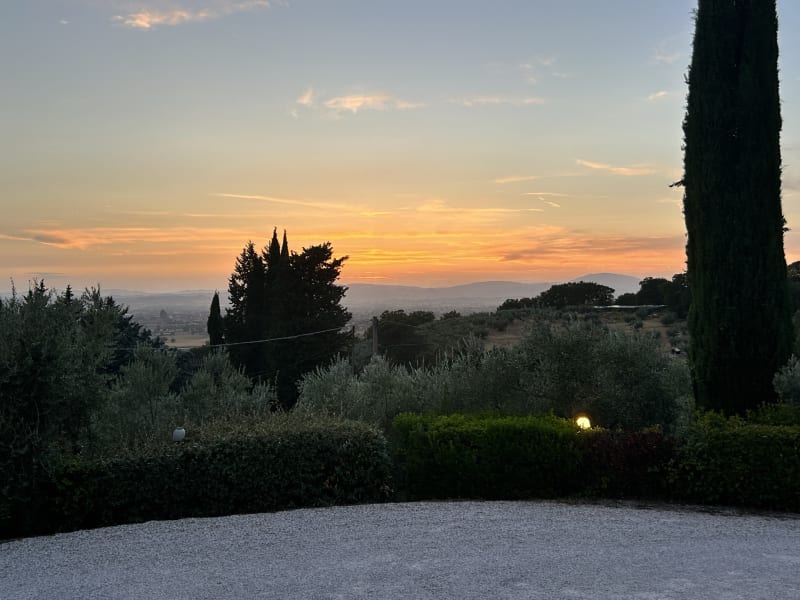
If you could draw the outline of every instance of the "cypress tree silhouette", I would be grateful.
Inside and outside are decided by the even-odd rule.
[[[280,244],[276,228],[269,244],[261,253],[256,252],[253,243],[249,242],[237,259],[234,271],[229,280],[229,307],[224,320],[224,336],[227,343],[261,340],[275,340],[230,347],[230,353],[233,363],[243,367],[253,381],[266,381],[276,386],[280,403],[285,408],[292,407],[297,397],[296,382],[302,374],[328,362],[350,342],[349,334],[336,331],[346,325],[352,315],[340,305],[347,288],[336,284],[346,257],[334,258],[331,243],[307,247],[299,254],[289,251],[286,231]],[[273,339],[330,330],[326,333],[293,339]]]
[[[787,359],[791,350],[792,330],[786,283],[786,269],[783,244],[784,222],[781,210],[781,162],[779,140],[781,126],[778,74],[777,16],[775,0],[699,0],[692,60],[688,77],[689,91],[684,125],[684,209],[687,232],[687,276],[692,299],[689,315],[691,365],[695,395],[698,406],[737,415],[775,398],[771,381],[776,371]]]
[[[213,346],[224,343],[224,324],[221,312],[219,296],[219,292],[215,291],[210,308],[209,316],[207,320],[207,330],[209,337],[209,344]]]

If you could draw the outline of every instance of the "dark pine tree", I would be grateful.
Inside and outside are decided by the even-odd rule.
[[[336,284],[345,258],[333,258],[331,243],[304,248],[302,254],[290,253],[285,233],[281,245],[275,229],[270,243],[259,254],[251,241],[237,259],[235,269],[229,280],[229,305],[224,322],[225,341],[231,345],[230,353],[233,363],[244,367],[246,373],[255,381],[266,381],[276,386],[280,403],[286,409],[294,405],[298,394],[296,384],[301,375],[321,364],[326,364],[351,342],[350,334],[339,332],[352,317],[340,303],[346,291],[345,287]],[[249,341],[253,344],[238,344]]]
[[[262,343],[241,343],[260,340],[266,338],[266,268],[263,258],[255,249],[254,243],[250,240],[236,260],[234,270],[229,279],[228,293],[230,306],[226,310],[224,321],[224,336],[228,343],[238,344],[229,348],[231,358],[234,363],[244,368],[248,376],[256,380],[261,378],[265,373],[266,346]]]
[[[287,280],[281,289],[285,295],[283,321],[291,336],[308,332],[325,332],[284,342],[280,346],[278,354],[280,365],[275,378],[278,388],[278,396],[285,409],[293,406],[298,396],[296,383],[300,376],[320,365],[328,364],[336,354],[346,349],[352,340],[350,333],[341,331],[350,320],[351,314],[340,304],[348,288],[336,284],[346,257],[334,258],[331,243],[325,243],[304,248],[301,253],[290,253],[286,274]],[[282,250],[282,257],[288,253]]]
[[[771,379],[790,354],[792,333],[786,281],[781,200],[780,113],[778,79],[777,13],[775,0],[700,0],[697,12],[684,132],[684,210],[687,229],[687,274],[692,303],[689,314],[690,355],[695,396],[698,406],[737,415],[775,398]]]
[[[216,290],[212,299],[209,315],[207,322],[207,330],[209,337],[209,345],[214,346],[219,345],[224,343],[224,323],[221,312],[219,294]]]

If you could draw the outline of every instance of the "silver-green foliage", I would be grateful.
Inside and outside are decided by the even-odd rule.
[[[276,404],[274,389],[269,384],[259,384],[252,388],[248,379],[241,370],[233,367],[225,351],[216,351],[204,357],[200,366],[179,393],[171,391],[178,372],[174,350],[141,346],[135,350],[132,362],[122,367],[121,374],[114,383],[108,400],[95,416],[94,427],[97,440],[96,452],[100,454],[123,454],[169,441],[173,429],[180,425],[185,426],[190,436],[193,429],[204,426],[214,421],[231,421],[267,418]]]
[[[781,402],[800,407],[800,360],[796,355],[792,355],[786,365],[781,368],[774,377],[773,384],[776,392]]]
[[[584,411],[596,422],[605,426],[632,429],[658,424],[670,426],[680,417],[682,404],[690,393],[690,381],[687,366],[683,360],[673,358],[662,350],[655,338],[646,334],[610,331],[600,326],[576,322],[561,326],[540,324],[530,331],[520,348],[524,356],[526,386],[531,396],[532,405],[536,412],[552,411],[560,416],[571,417]]]
[[[135,348],[133,359],[129,364],[122,366],[120,375],[114,383],[107,401],[95,415],[94,426],[99,447],[133,449],[167,436],[178,422],[180,412],[178,396],[169,390],[178,372],[173,351],[145,346]]]
[[[659,424],[672,428],[689,409],[690,381],[685,361],[671,357],[648,335],[611,332],[601,326],[583,323],[545,324],[536,325],[515,348],[496,348],[486,352],[474,343],[430,368],[408,369],[392,365],[377,357],[359,374],[347,360],[341,359],[304,377],[300,384],[300,397],[296,410],[366,421],[386,426],[395,415],[404,412],[417,412],[438,414],[488,412],[510,414],[554,414],[570,418],[579,412],[587,412],[596,424],[633,429]]]
[[[251,388],[251,382],[242,370],[233,366],[227,353],[223,351],[216,351],[205,356],[199,368],[192,376],[180,393],[180,404],[183,411],[182,423],[189,425],[202,424],[209,420],[225,418],[231,419],[250,418],[259,418],[269,414],[278,401],[273,388],[270,384],[261,383]]]

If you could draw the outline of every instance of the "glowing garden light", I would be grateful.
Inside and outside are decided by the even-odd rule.
[[[576,423],[578,427],[582,430],[586,430],[591,428],[591,423],[589,418],[585,415],[579,415],[576,419]]]

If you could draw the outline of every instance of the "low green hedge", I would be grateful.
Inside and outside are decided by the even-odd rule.
[[[578,479],[580,454],[576,441],[576,427],[570,422],[553,417],[450,416],[426,416],[403,414],[394,418],[391,434],[392,447],[395,457],[398,483],[402,497],[410,499],[451,498],[511,499],[560,496],[575,491]]]
[[[680,440],[656,431],[631,432],[598,430],[579,432],[571,422],[550,417],[444,416],[399,415],[394,420],[390,438],[400,499],[462,498],[513,499],[567,496],[637,499],[730,505],[781,511],[800,511],[800,427],[770,426],[703,417]]]
[[[771,510],[800,511],[800,426],[774,426],[746,424],[733,420],[726,423],[710,420],[702,420],[693,426],[683,443],[678,445],[672,476],[676,494],[681,500],[705,504],[737,505]]]
[[[365,424],[341,422],[280,423],[254,432],[223,429],[138,456],[92,461],[70,460],[36,483],[29,503],[3,501],[0,505],[0,539],[148,520],[258,512],[297,507],[384,501],[391,495],[392,468],[397,500],[458,498],[515,499],[573,496],[617,498],[642,498],[800,512],[800,426],[768,426],[706,415],[693,425],[685,436],[677,440],[660,432],[578,431],[572,422],[552,417],[470,416],[426,416],[405,414],[395,417],[390,433],[392,460],[384,436]]]
[[[660,431],[649,431],[629,432],[597,429],[581,432],[576,436],[581,457],[581,486],[580,495],[620,499],[667,499],[671,496],[670,477],[675,451],[675,440]]]
[[[31,535],[151,520],[202,517],[270,511],[288,508],[385,501],[390,494],[390,460],[385,438],[377,431],[363,423],[339,423],[296,425],[284,431],[276,430],[211,441],[181,443],[144,456],[85,462],[73,459],[61,465],[49,480],[40,484],[39,495],[48,501],[16,509],[36,511],[17,522],[32,523],[30,530],[5,532],[3,537]]]

